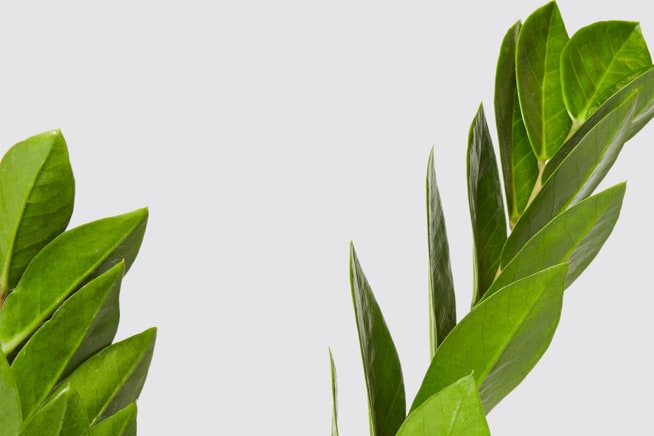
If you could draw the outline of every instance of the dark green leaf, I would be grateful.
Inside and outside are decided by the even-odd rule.
[[[90,282],[66,300],[53,316],[40,327],[16,356],[11,367],[21,395],[23,414],[26,419],[34,412],[71,365],[71,361],[76,364],[110,343],[115,333],[118,320],[113,316],[114,312],[105,308],[117,305],[120,284],[124,271],[124,263],[118,263],[115,267]],[[79,350],[86,340],[86,348]]]
[[[113,415],[94,425],[90,429],[90,436],[136,436],[137,432],[137,408],[136,403],[132,402],[124,408]]]
[[[27,421],[21,436],[67,435],[74,436],[84,436],[89,435],[89,425],[87,417],[79,397],[74,390],[66,388],[62,390],[55,396]]]
[[[4,355],[0,352],[0,436],[13,436],[17,435],[22,425],[23,421],[21,409],[20,395],[8,363]]]
[[[652,65],[650,54],[638,23],[622,21],[603,21],[584,27],[574,34],[563,50],[561,57],[561,76],[564,100],[569,112],[579,127],[603,103],[626,84]]]
[[[112,415],[137,399],[140,393],[146,378],[153,352],[156,335],[156,327],[150,329],[107,347],[91,357],[81,365],[66,379],[62,383],[56,392],[69,387],[73,388],[79,395],[91,425],[103,419]]]
[[[444,217],[438,190],[433,158],[433,147],[429,156],[427,175],[427,210],[428,232],[429,266],[429,293],[430,315],[430,335],[431,355],[433,355],[438,346],[444,339],[456,323],[456,312],[455,297],[450,262],[449,248]]]
[[[123,215],[103,219],[77,227],[58,236],[41,251],[29,265],[14,291],[10,293],[0,311],[0,341],[3,350],[7,355],[32,334],[35,329],[72,293],[89,280],[107,270],[124,259],[127,270],[137,253],[144,234],[147,217],[147,209],[140,209]]]
[[[352,296],[367,387],[372,436],[394,436],[402,423],[406,415],[405,393],[400,362],[397,352],[381,311],[368,282],[361,268],[352,244],[350,250],[350,276]]]
[[[475,306],[457,325],[450,333],[436,353],[425,376],[411,408],[413,412],[434,394],[463,377],[472,374],[480,388],[480,397],[486,414],[504,397],[520,383],[538,361],[549,345],[559,321],[565,278],[567,274],[567,265],[558,265],[508,285]]]
[[[337,396],[337,381],[336,370],[332,354],[331,349],[329,351],[330,367],[331,377],[332,399],[332,411],[333,409],[332,418],[332,423],[331,436],[338,436],[338,419]]]
[[[398,432],[396,436],[434,436],[438,435],[457,436],[489,436],[490,433],[481,404],[476,383],[472,376],[468,375],[449,385],[430,397],[412,412],[411,412]]]
[[[74,180],[65,141],[60,131],[56,130],[37,135],[16,144],[5,154],[0,163],[0,302],[8,291],[14,288],[30,260],[51,240],[65,229],[72,214],[74,198]]]
[[[521,25],[518,21],[509,30],[503,40],[498,61],[495,88],[495,104],[496,124],[499,142],[499,147],[508,212],[511,228],[513,226],[526,207],[538,177],[538,161],[532,150],[523,121],[521,112],[516,84],[515,62],[516,52],[516,45]]]
[[[548,267],[567,262],[569,266],[565,285],[566,289],[593,260],[611,233],[619,215],[626,187],[623,182],[584,200],[557,216],[531,239],[524,246],[502,271],[484,297],[488,297],[497,290],[521,278],[529,276]]]
[[[473,303],[479,300],[492,283],[498,270],[501,251],[507,237],[507,228],[501,188],[496,160],[482,105],[480,107],[470,129],[467,161],[468,179],[468,197],[474,237],[475,285]]]
[[[552,157],[561,146],[569,133],[571,122],[563,101],[560,74],[560,55],[568,40],[568,36],[556,2],[551,2],[537,10],[526,19],[517,41],[516,66],[517,87],[524,121],[531,145],[538,159],[543,162]]]

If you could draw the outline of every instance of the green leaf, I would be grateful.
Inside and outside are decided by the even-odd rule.
[[[652,67],[637,77],[624,87],[616,94],[617,96],[624,95],[636,90],[638,94],[638,102],[636,107],[636,111],[628,136],[628,140],[636,134],[654,117],[654,67]]]
[[[482,408],[476,383],[472,376],[468,375],[449,385],[430,397],[411,413],[398,431],[397,436],[433,436],[437,435],[458,436],[490,436],[490,431]]]
[[[78,393],[86,412],[91,425],[117,412],[136,400],[141,391],[146,378],[153,352],[156,335],[156,328],[151,328],[141,333],[109,346],[94,355],[81,365],[66,379],[62,383],[54,394],[68,387],[72,388]]]
[[[357,258],[353,244],[350,248],[350,276],[351,288],[368,395],[369,410],[372,436],[394,436],[406,416],[405,392],[401,367],[399,357],[381,311]]]
[[[109,299],[109,307],[117,305],[120,284],[124,271],[124,263],[118,263],[115,267],[90,282],[66,300],[50,319],[44,323],[30,339],[17,355],[11,366],[21,397],[23,413],[26,419],[37,409],[73,362],[73,369],[78,363],[110,343],[116,331],[118,321],[112,310],[105,310]],[[86,349],[79,350],[86,340]]]
[[[113,415],[92,426],[90,429],[90,436],[136,436],[137,432],[137,407],[135,402],[132,402],[124,408]]]
[[[484,297],[487,297],[508,284],[547,268],[566,262],[569,266],[565,284],[566,289],[579,276],[595,257],[611,233],[618,219],[626,187],[626,183],[620,183],[600,193],[583,200],[556,217],[526,243],[520,251],[503,270]]]
[[[553,156],[563,143],[567,136],[571,126],[571,121],[564,105],[560,75],[560,55],[568,40],[568,36],[556,2],[551,2],[537,10],[526,19],[517,41],[516,64],[516,76],[520,104],[526,128],[534,153],[540,161],[545,161]]]
[[[337,396],[337,381],[336,370],[331,349],[329,351],[330,367],[331,377],[332,399],[332,427],[331,432],[332,436],[338,436],[338,419]]]
[[[509,29],[502,42],[497,68],[494,103],[500,154],[508,213],[511,227],[513,226],[526,207],[539,173],[538,162],[529,142],[520,107],[517,89],[515,67],[516,45],[521,25],[518,21]]]
[[[567,265],[563,264],[545,270],[511,284],[477,304],[457,325],[439,348],[428,369],[411,408],[413,412],[432,395],[463,377],[472,374],[480,388],[480,396],[484,410],[487,414],[497,403],[520,383],[538,361],[549,345],[559,321],[565,278],[567,274]]]
[[[594,113],[586,123],[589,127],[583,127],[577,131],[561,151],[565,156],[560,159],[555,157],[547,166],[544,175],[548,176],[538,194],[519,220],[507,240],[502,253],[502,267],[506,266],[528,240],[563,210],[590,195],[601,181],[615,161],[625,141],[632,123],[637,97],[635,93],[621,100],[612,100],[611,104]],[[549,171],[550,166],[555,166],[553,171]]]
[[[124,259],[126,271],[136,256],[142,240],[147,219],[147,209],[140,209],[129,213],[92,222],[62,233],[44,248],[28,266],[14,291],[10,293],[0,311],[0,341],[3,353],[8,354],[32,334],[65,299],[87,281],[107,270]]]
[[[16,144],[5,154],[0,163],[0,302],[6,293],[14,288],[30,260],[52,239],[65,230],[72,213],[74,198],[74,180],[65,141],[60,131],[56,130],[36,135]]]
[[[501,188],[496,160],[482,105],[480,107],[470,129],[467,161],[469,205],[472,223],[474,240],[474,253],[475,267],[473,304],[481,298],[495,278],[499,265],[501,251],[507,237],[507,228]]]
[[[638,23],[622,21],[605,21],[592,24],[581,29],[573,35],[561,54],[561,76],[564,101],[569,112],[577,125],[581,125],[604,102],[626,84],[652,65],[650,54]]]
[[[433,159],[433,147],[429,155],[427,175],[427,210],[428,232],[429,266],[429,295],[430,317],[430,343],[432,356],[439,345],[456,323],[456,312],[455,297],[450,262],[449,248],[446,229],[436,177]]]
[[[20,396],[16,383],[7,361],[2,353],[0,353],[0,436],[14,436],[18,434],[23,422],[21,407]]]
[[[64,435],[69,435],[82,436],[89,435],[89,425],[87,417],[79,397],[74,390],[66,388],[61,390],[57,395],[27,421],[24,429],[20,435],[25,436]]]

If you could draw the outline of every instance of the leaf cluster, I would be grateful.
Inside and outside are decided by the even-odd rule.
[[[473,234],[473,284],[471,310],[457,322],[447,234],[433,161],[433,148],[429,157],[426,181],[429,260],[430,364],[408,411],[400,360],[384,318],[352,245],[350,253],[351,288],[367,389],[371,431],[374,436],[395,435],[490,435],[485,416],[526,377],[550,345],[561,315],[563,293],[593,260],[613,230],[619,216],[626,187],[624,182],[595,193],[625,144],[654,116],[654,66],[638,22],[604,21],[590,24],[569,36],[556,2],[549,2],[509,28],[501,45],[496,74],[494,109],[499,155],[499,166],[483,106],[478,109],[469,129],[467,155],[468,200]],[[334,400],[332,435],[338,435],[335,372],[332,359],[332,385]]]
[[[136,434],[136,400],[143,387],[153,352],[156,334],[154,327],[114,344],[119,321],[119,296],[122,280],[138,253],[145,231],[148,213],[145,208],[67,229],[73,210],[75,186],[66,143],[59,130],[36,135],[14,145],[0,161],[0,350],[0,436],[35,435],[79,435],[100,436]]]

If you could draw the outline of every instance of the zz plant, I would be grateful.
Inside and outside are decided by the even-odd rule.
[[[380,436],[490,435],[485,416],[527,376],[549,346],[559,322],[564,292],[597,255],[617,222],[625,192],[625,182],[594,193],[624,146],[654,115],[654,67],[638,22],[608,21],[592,23],[569,37],[556,2],[551,2],[534,11],[523,23],[517,21],[507,32],[501,45],[496,74],[494,105],[501,173],[498,165],[484,109],[479,107],[470,127],[467,152],[468,199],[473,233],[473,282],[471,310],[457,322],[454,291],[445,225],[431,151],[426,178],[431,362],[413,401],[407,408],[400,359],[379,307],[352,245],[350,253],[350,282],[367,389],[371,435]],[[331,352],[333,405],[332,436],[338,435],[335,372]]]
[[[95,436],[136,435],[136,401],[144,384],[154,349],[156,329],[152,328],[113,344],[119,321],[119,295],[122,279],[136,257],[144,235],[148,212],[143,209],[95,221],[66,230],[73,210],[74,181],[66,143],[60,131],[49,131],[15,144],[5,155],[0,166],[0,436],[82,435]]]

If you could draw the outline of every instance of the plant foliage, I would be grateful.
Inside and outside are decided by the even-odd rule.
[[[144,384],[154,349],[156,329],[150,328],[141,333],[114,343],[119,321],[119,295],[122,279],[137,255],[144,235],[148,214],[147,209],[141,209],[67,229],[73,210],[75,185],[66,143],[59,130],[36,135],[13,146],[0,161],[0,350],[0,436],[63,435],[136,435],[136,401]]]
[[[569,36],[557,4],[551,1],[509,28],[501,44],[496,73],[494,106],[498,145],[495,149],[482,105],[476,112],[468,136],[467,166],[468,196],[474,244],[473,256],[474,274],[471,310],[457,322],[447,235],[433,162],[434,150],[430,153],[427,172],[427,210],[431,363],[408,411],[400,361],[382,312],[366,279],[353,247],[350,252],[351,287],[366,382],[372,435],[489,435],[485,416],[526,377],[550,345],[561,315],[563,293],[593,260],[609,236],[618,219],[626,187],[624,182],[595,193],[623,147],[654,115],[654,66],[638,22],[606,21],[591,24]],[[333,410],[332,436],[338,434],[336,407],[336,381],[331,351]],[[495,152],[499,151],[499,170]]]

